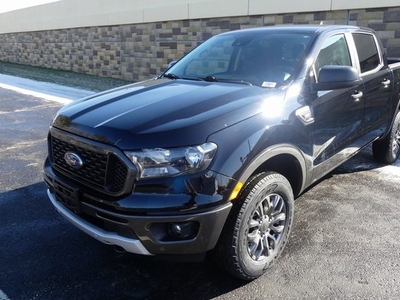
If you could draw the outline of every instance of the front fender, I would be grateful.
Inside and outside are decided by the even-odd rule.
[[[309,177],[307,173],[309,169],[306,157],[304,155],[297,147],[289,144],[278,144],[269,147],[253,158],[238,179],[241,182],[245,182],[254,174],[258,173],[257,170],[264,171],[276,171],[288,178],[294,189],[295,194],[299,194],[306,188],[308,179]],[[289,170],[282,164],[281,168],[278,166],[280,159],[285,159],[290,161],[290,165],[295,166],[292,170]],[[274,161],[272,164],[268,163]]]
[[[220,173],[244,183],[256,172],[272,159],[279,157],[285,160],[287,157],[291,164],[286,164],[286,171],[284,164],[281,167],[276,160],[273,165],[269,171],[276,171],[287,177],[292,177],[292,181],[296,181],[295,186],[295,193],[297,194],[304,190],[310,177],[306,170],[312,170],[310,157],[312,145],[308,132],[301,126],[291,124],[277,123],[280,125],[270,126],[266,126],[265,119],[262,115],[258,115],[213,134],[207,139],[218,144],[218,151],[211,169],[216,172]],[[262,171],[268,171],[268,169],[263,169]],[[291,170],[293,166],[296,170]]]

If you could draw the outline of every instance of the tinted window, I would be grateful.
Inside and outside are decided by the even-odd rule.
[[[350,55],[348,49],[347,43],[343,35],[336,35],[327,39],[323,44],[320,51],[315,63],[315,69],[318,73],[321,68],[326,65],[339,65],[350,66],[352,65]]]
[[[372,70],[378,67],[380,63],[380,60],[374,37],[368,34],[353,34],[354,39],[359,59],[360,63],[360,68],[362,73]]]

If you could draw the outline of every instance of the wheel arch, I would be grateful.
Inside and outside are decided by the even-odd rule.
[[[239,181],[244,183],[248,181],[249,178],[261,172],[272,171],[276,172],[284,176],[290,183],[292,187],[294,195],[297,196],[305,189],[307,176],[306,173],[307,168],[306,165],[306,161],[301,151],[291,145],[277,145],[267,149],[254,158],[240,177]]]

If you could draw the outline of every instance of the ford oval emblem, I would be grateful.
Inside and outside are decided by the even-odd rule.
[[[73,168],[78,169],[79,169],[83,166],[83,162],[81,158],[76,154],[68,151],[68,152],[65,153],[64,158],[67,164]]]

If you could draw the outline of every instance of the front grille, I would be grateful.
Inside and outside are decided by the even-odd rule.
[[[96,151],[88,148],[96,149],[93,147],[85,147],[85,143],[71,143],[52,136],[51,137],[51,151],[53,166],[55,169],[68,174],[73,180],[85,183],[87,185],[101,192],[112,193],[118,193],[122,191],[127,180],[128,168],[120,158],[112,152]],[[83,163],[82,167],[78,169],[74,168],[67,163],[64,157],[66,152],[72,152],[79,156],[82,159]]]

